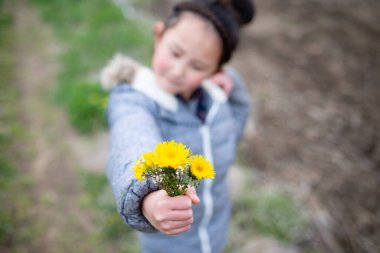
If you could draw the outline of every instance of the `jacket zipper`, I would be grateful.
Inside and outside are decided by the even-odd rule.
[[[202,253],[212,253],[211,248],[210,239],[209,235],[207,231],[207,227],[209,223],[213,213],[213,200],[211,190],[213,183],[212,179],[206,179],[205,182],[203,194],[204,204],[204,215],[201,221],[198,233],[201,243]],[[200,127],[200,131],[202,138],[203,144],[202,142],[204,152],[204,156],[210,161],[213,166],[214,164],[212,150],[211,142],[210,125],[217,112],[219,108],[220,103],[214,103],[206,117],[205,124]]]

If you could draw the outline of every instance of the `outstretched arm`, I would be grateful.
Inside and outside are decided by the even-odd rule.
[[[137,181],[132,170],[133,165],[142,154],[152,150],[162,139],[155,120],[154,115],[155,106],[151,101],[141,94],[135,91],[128,85],[120,85],[113,88],[109,99],[108,114],[108,118],[110,131],[109,142],[109,156],[106,173],[112,187],[113,192],[115,196],[119,213],[130,226],[140,231],[149,232],[157,231],[143,215],[141,211],[141,206],[143,198],[150,192],[158,190],[158,186],[154,184],[149,180],[145,181]]]

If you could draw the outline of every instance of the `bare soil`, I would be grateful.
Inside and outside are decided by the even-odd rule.
[[[244,32],[240,50],[232,64],[242,72],[251,88],[253,101],[253,115],[251,123],[251,130],[247,132],[243,150],[248,163],[259,171],[260,179],[256,182],[263,185],[272,184],[286,188],[296,195],[311,219],[314,229],[309,242],[322,252],[375,252],[380,246],[380,204],[378,200],[380,195],[380,140],[379,132],[380,122],[380,94],[378,65],[380,67],[380,30],[378,26],[380,22],[380,3],[375,1],[330,1],[314,0],[310,1],[290,0],[281,1],[267,0],[257,0],[258,15],[254,24],[247,28]]]

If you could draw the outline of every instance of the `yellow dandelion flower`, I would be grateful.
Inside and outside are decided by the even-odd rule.
[[[137,161],[133,167],[134,175],[139,181],[145,180],[146,179],[144,174],[146,170],[146,167],[144,163],[140,161]]]
[[[214,171],[212,166],[211,163],[202,156],[198,155],[196,155],[192,157],[192,159],[190,163],[190,170],[193,175],[199,180],[205,178],[214,178],[215,176],[215,171]]]
[[[156,162],[156,157],[154,153],[152,152],[148,152],[150,153],[143,154],[138,160],[133,167],[134,174],[137,179],[141,181],[146,179],[144,173],[149,169],[153,167]]]
[[[180,166],[184,166],[188,161],[188,157],[190,156],[190,151],[186,146],[181,143],[178,143],[174,141],[166,141],[161,143],[160,143],[156,146],[155,150],[157,159],[157,163],[158,167],[164,168],[164,167],[168,168],[169,167],[175,169],[176,169]]]
[[[150,153],[146,153],[142,155],[142,157],[146,167],[150,167],[150,168],[157,164],[157,157],[155,153],[153,152],[148,152]]]

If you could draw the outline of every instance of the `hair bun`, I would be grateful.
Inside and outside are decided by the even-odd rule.
[[[175,5],[172,13],[172,17],[178,16],[182,11],[190,11],[198,14],[202,16],[212,23],[216,29],[217,33],[219,34],[223,44],[223,50],[220,62],[220,66],[229,60],[239,41],[239,34],[241,26],[245,25],[252,21],[255,15],[255,9],[253,0],[186,0]]]
[[[255,15],[255,8],[254,3],[250,0],[230,0],[230,5],[234,10],[236,18],[237,18],[240,25],[244,25],[247,24],[252,21]]]
[[[256,11],[255,6],[253,0],[193,0],[193,2],[203,3],[206,6],[213,8],[212,6],[219,6],[223,8],[225,10],[230,13],[239,24],[241,26],[245,25],[249,23],[254,19]]]

